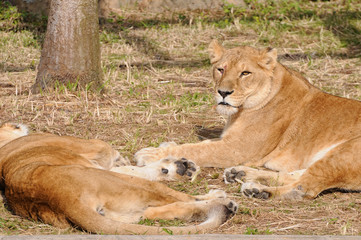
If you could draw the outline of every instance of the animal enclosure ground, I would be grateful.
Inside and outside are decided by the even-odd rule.
[[[262,47],[272,46],[278,49],[280,62],[302,73],[310,82],[326,92],[340,96],[361,100],[361,3],[357,1],[327,1],[323,2],[295,1],[266,1],[265,6],[251,1],[244,10],[227,5],[222,12],[195,12],[154,14],[128,11],[121,12],[101,21],[101,37],[102,67],[105,81],[103,94],[78,90],[74,84],[58,85],[53,93],[31,94],[28,90],[35,80],[37,66],[39,62],[41,45],[44,34],[44,20],[18,13],[14,8],[0,2],[0,123],[8,121],[28,124],[33,132],[41,131],[62,135],[101,139],[108,142],[124,156],[132,160],[132,155],[139,149],[149,146],[158,146],[161,142],[174,141],[178,143],[195,142],[201,139],[218,137],[225,120],[216,113],[213,107],[212,84],[207,48],[211,39],[216,38],[227,47],[233,47],[241,44]],[[225,189],[230,197],[239,203],[240,208],[236,216],[220,227],[208,233],[258,234],[361,235],[361,193],[329,193],[312,200],[296,202],[249,199],[241,195],[237,184],[225,185],[222,180],[223,169],[204,169],[194,183],[184,182],[167,183],[172,188],[192,194],[202,194],[213,188]],[[0,208],[0,234],[80,234],[84,232],[74,229],[59,229],[42,223],[26,220],[14,215],[2,204]],[[177,225],[182,223],[176,222],[160,223]]]

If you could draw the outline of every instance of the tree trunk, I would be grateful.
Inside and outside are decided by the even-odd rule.
[[[32,92],[37,93],[42,90],[53,88],[55,84],[72,84],[72,86],[97,88],[101,85],[102,79],[100,60],[99,26],[98,19],[98,0],[51,0],[50,7],[47,30],[42,51],[35,84],[32,87]]]

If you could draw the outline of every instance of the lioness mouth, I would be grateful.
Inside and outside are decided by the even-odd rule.
[[[219,102],[218,105],[228,106],[234,108],[241,108],[242,106],[243,105],[238,106],[234,106],[226,102],[222,101],[223,102]]]
[[[231,106],[231,105],[225,102],[219,102],[218,105],[220,105]]]

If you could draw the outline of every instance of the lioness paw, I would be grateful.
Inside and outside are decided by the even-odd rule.
[[[174,142],[163,142],[157,148],[153,147],[144,148],[135,153],[134,157],[136,162],[137,166],[142,166],[147,165],[153,162],[155,162],[167,156],[167,155],[164,154],[165,148],[169,148],[178,145]]]
[[[237,167],[233,167],[225,169],[223,176],[225,183],[228,184],[236,182],[244,182],[243,178],[247,175],[246,174],[245,171],[237,169]]]
[[[250,198],[267,199],[269,199],[271,196],[272,195],[268,192],[263,190],[263,185],[252,182],[247,182],[242,184],[241,191],[244,195]]]

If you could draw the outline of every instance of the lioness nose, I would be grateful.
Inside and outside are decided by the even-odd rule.
[[[224,98],[233,93],[235,91],[231,90],[233,91],[224,91],[218,90],[218,93]]]

